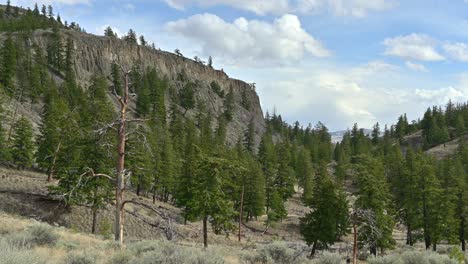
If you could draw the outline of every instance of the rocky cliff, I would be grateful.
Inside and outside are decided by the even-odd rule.
[[[159,74],[168,78],[172,90],[177,92],[188,81],[197,82],[197,89],[195,95],[197,102],[202,101],[215,118],[224,112],[223,99],[209,87],[212,81],[217,82],[226,94],[232,87],[235,101],[232,121],[227,126],[227,140],[229,144],[234,144],[243,135],[251,119],[255,125],[257,146],[265,129],[265,124],[259,98],[254,89],[248,83],[231,78],[224,72],[204,65],[193,60],[168,52],[153,49],[149,47],[137,45],[132,45],[120,39],[93,35],[69,30],[61,30],[62,39],[72,38],[74,44],[75,70],[78,81],[81,87],[87,88],[93,75],[99,73],[110,77],[111,66],[114,61],[126,69],[131,69],[134,65],[138,65],[143,69],[150,67],[155,68]],[[46,52],[47,44],[50,38],[51,31],[45,30],[38,30],[33,32],[31,41],[39,45]],[[245,109],[240,102],[243,93],[248,101],[249,109]],[[197,109],[187,111],[187,117],[194,117],[197,113]],[[168,94],[166,102],[166,110],[173,103]],[[181,81],[179,77],[182,73],[187,80]],[[215,119],[212,126],[216,126]]]

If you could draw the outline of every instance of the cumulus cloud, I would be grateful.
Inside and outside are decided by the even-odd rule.
[[[468,45],[464,43],[448,43],[443,45],[443,48],[450,58],[463,62],[468,62]]]
[[[385,0],[299,0],[297,7],[296,6],[297,11],[302,13],[319,12],[325,9],[329,10],[333,13],[338,16],[344,16],[365,17],[369,12],[374,11],[382,11],[393,8],[397,4],[393,1]]]
[[[414,63],[410,61],[406,61],[405,64],[407,68],[413,70],[413,71],[422,72],[428,72],[428,70],[424,65],[416,63]]]
[[[429,105],[443,105],[450,99],[456,102],[465,102],[468,98],[468,74],[464,75],[447,86],[420,87],[420,81],[416,80],[403,68],[380,61],[376,61],[350,68],[345,67],[324,65],[311,66],[306,69],[280,69],[273,71],[268,71],[262,78],[257,84],[257,89],[263,102],[268,102],[263,109],[272,109],[274,105],[278,111],[290,122],[298,120],[302,123],[322,121],[333,130],[341,130],[350,127],[356,122],[362,127],[369,128],[378,121],[382,125],[395,123],[398,116],[403,113],[407,113],[410,120],[416,119],[422,115]]]
[[[227,6],[256,13],[258,15],[274,14],[279,15],[292,12],[305,14],[310,13],[315,13],[328,10],[334,14],[340,16],[346,16],[363,17],[372,11],[381,11],[389,9],[395,6],[394,0],[164,0],[167,4],[176,9],[183,10],[191,6],[211,7],[212,6],[222,5]]]
[[[406,59],[410,59],[424,61],[441,61],[445,59],[437,50],[436,47],[437,41],[427,35],[423,34],[418,34],[414,33],[409,35],[390,38],[385,39],[383,43],[386,46],[385,55],[395,56],[400,57]]]
[[[269,23],[257,20],[248,20],[244,18],[238,18],[234,22],[230,23],[215,15],[206,13],[197,15],[184,19],[167,23],[166,28],[169,32],[173,33],[197,43],[201,46],[201,52],[206,56],[215,56],[218,58],[223,58],[233,64],[255,63],[260,61],[272,63],[286,63],[299,60],[309,54],[316,57],[326,57],[330,55],[330,51],[325,48],[323,44],[304,30],[297,16],[288,14],[276,19],[273,23]]]

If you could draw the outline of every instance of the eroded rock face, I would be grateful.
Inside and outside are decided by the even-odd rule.
[[[257,147],[265,130],[265,123],[258,95],[249,83],[230,78],[222,71],[205,66],[190,59],[176,55],[172,53],[135,45],[130,45],[119,39],[98,36],[77,32],[65,30],[61,32],[64,40],[69,37],[73,39],[75,51],[75,70],[79,84],[83,87],[87,87],[93,75],[98,73],[106,76],[110,75],[112,62],[116,62],[126,69],[130,69],[135,65],[140,65],[142,69],[149,67],[155,68],[159,74],[168,78],[173,91],[177,92],[188,81],[197,82],[196,99],[203,102],[206,107],[212,114],[215,119],[224,112],[224,99],[211,90],[210,83],[215,80],[226,93],[232,88],[235,100],[235,104],[232,121],[227,126],[227,140],[230,145],[235,144],[244,134],[250,121],[255,123],[256,136],[255,140]],[[47,44],[51,31],[39,30],[33,33],[33,41],[46,51]],[[244,92],[250,106],[246,110],[241,103]],[[168,93],[165,108],[169,110],[170,105],[178,102],[172,102]],[[197,109],[186,112],[188,117],[196,117]],[[181,81],[179,77],[183,72],[188,80]],[[213,119],[213,129],[217,124]]]

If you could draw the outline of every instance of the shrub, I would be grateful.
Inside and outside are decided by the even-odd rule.
[[[22,264],[26,263],[31,264],[44,264],[47,262],[32,251],[25,248],[18,248],[10,244],[5,240],[0,240],[0,263],[17,264]]]
[[[45,224],[37,224],[28,228],[27,231],[30,235],[31,239],[31,244],[34,245],[40,246],[47,245],[55,245],[58,239],[58,235],[56,234],[54,229],[50,226]]]
[[[280,264],[295,263],[304,263],[307,261],[303,256],[302,251],[296,251],[288,247],[287,244],[279,242],[276,242],[266,245],[261,248],[256,252],[250,253],[245,253],[241,256],[241,260],[245,263],[252,264],[270,264],[276,263]]]
[[[457,264],[458,262],[451,259],[446,255],[442,255],[432,252],[405,251],[400,255],[395,254],[381,257],[372,258],[368,259],[368,264],[428,264]]]
[[[320,256],[315,260],[312,262],[315,264],[340,264],[344,262],[339,254],[334,254],[327,252],[324,253],[324,254]]]
[[[66,260],[65,264],[92,264],[96,263],[95,257],[92,256],[83,252],[72,252],[68,254]]]
[[[109,264],[130,264],[132,259],[132,255],[127,251],[122,251],[118,252],[110,259]]]
[[[107,218],[103,220],[100,226],[100,236],[101,234],[104,238],[105,239],[112,239],[113,233],[113,229],[112,224]]]
[[[224,259],[211,249],[205,250],[194,248],[183,247],[172,243],[159,241],[142,241],[129,245],[128,250],[136,255],[132,258],[129,263],[142,264],[162,263],[167,264],[220,264],[224,263]]]
[[[449,257],[454,260],[461,264],[463,264],[465,261],[465,257],[463,252],[457,247],[453,247],[450,251]]]

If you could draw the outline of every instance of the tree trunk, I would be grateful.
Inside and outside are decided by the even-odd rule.
[[[432,248],[432,249],[435,253],[437,249],[437,243],[433,243]]]
[[[238,231],[238,242],[241,242],[241,228],[243,217],[243,207],[244,195],[245,187],[243,184],[242,189],[241,195],[240,208],[239,222]]]
[[[117,178],[116,199],[115,224],[115,239],[119,244],[123,248],[124,217],[124,202],[125,180],[125,157],[126,135],[126,130],[127,124],[126,115],[128,99],[129,88],[128,77],[129,72],[125,72],[125,88],[123,97],[119,99],[121,108],[120,109],[120,116],[118,134],[119,139],[118,144]]]
[[[413,242],[412,235],[411,225],[408,225],[407,228],[407,239],[406,244],[412,246],[413,246]]]
[[[96,234],[97,226],[97,221],[98,209],[96,208],[92,208],[92,228],[91,232],[92,234]]]
[[[353,223],[353,240],[354,238],[353,245],[353,264],[357,264],[357,256],[358,252],[357,239],[357,224],[355,223]]]
[[[316,252],[317,241],[314,241],[312,247],[310,257],[313,258]]]
[[[60,140],[54,152],[54,154],[50,170],[49,171],[47,181],[50,182],[53,180],[53,176],[55,175],[56,166],[56,162],[58,155],[58,153],[60,150],[62,143]]]
[[[466,247],[465,232],[465,218],[463,217],[461,217],[460,225],[459,230],[459,238],[461,242],[461,247],[463,252],[466,251]]]
[[[207,222],[208,218],[206,215],[203,219],[203,236],[204,248],[207,248],[208,247],[208,243],[207,226]]]

